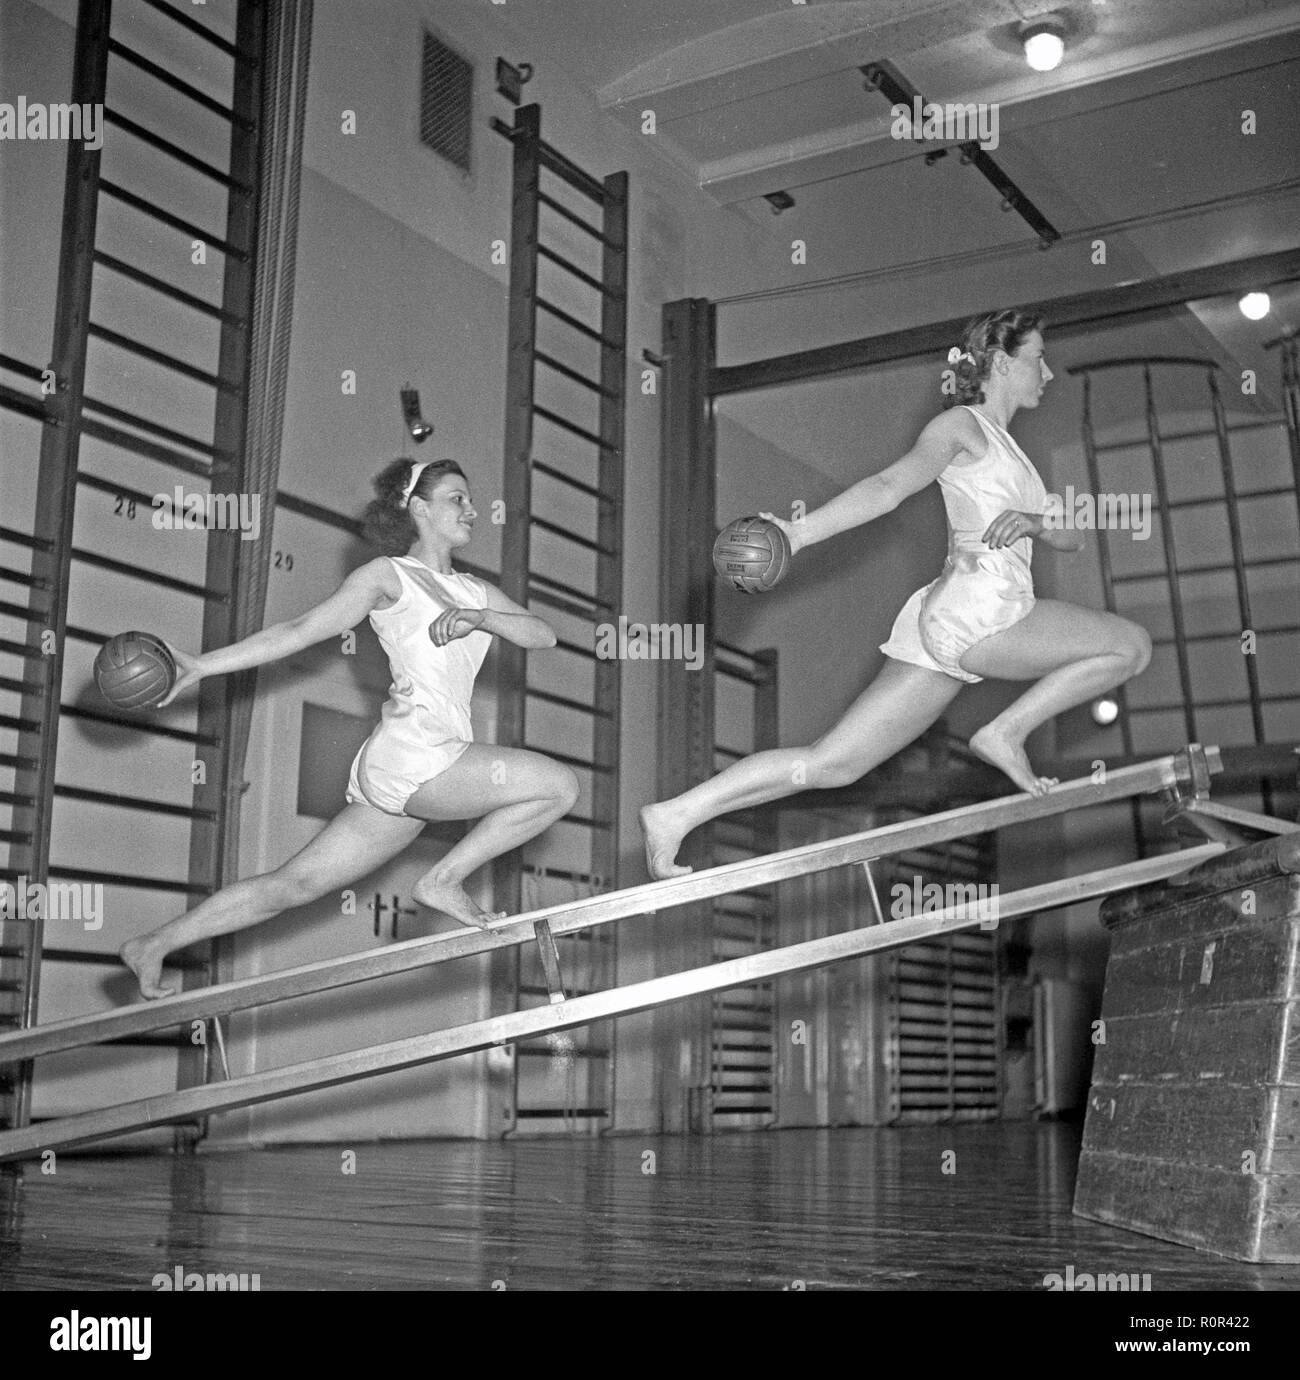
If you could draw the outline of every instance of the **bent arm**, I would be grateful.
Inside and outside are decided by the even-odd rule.
[[[387,562],[376,559],[352,572],[332,596],[301,615],[257,632],[234,644],[204,653],[197,659],[197,670],[201,676],[227,674],[260,666],[291,655],[309,646],[346,631],[364,618],[380,603],[400,593]]]
[[[1073,554],[1085,548],[1086,540],[1083,532],[1045,526],[1043,530],[1035,535],[1036,540],[1060,552]]]
[[[481,629],[523,648],[531,650],[554,647],[558,640],[555,631],[547,621],[530,613],[495,587],[484,582],[487,593],[487,611],[481,625]]]
[[[801,537],[796,539],[796,546],[810,545],[871,521],[895,509],[903,500],[935,480],[972,439],[968,429],[975,425],[964,412],[954,409],[936,417],[926,426],[909,452],[881,472],[863,479],[793,525]]]

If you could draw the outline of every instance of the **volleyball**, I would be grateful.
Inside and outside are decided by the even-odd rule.
[[[738,591],[751,594],[765,592],[777,584],[787,571],[792,555],[790,544],[785,532],[775,523],[759,516],[748,516],[729,523],[719,534],[714,544],[713,561],[718,574]]]
[[[115,635],[101,648],[95,659],[94,674],[99,691],[119,709],[136,710],[150,708],[164,698],[174,685],[177,672],[174,658],[164,641],[149,633],[134,631]]]

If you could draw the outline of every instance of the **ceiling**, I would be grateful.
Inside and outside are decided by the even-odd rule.
[[[1300,4],[1271,0],[838,0],[775,4],[768,0],[514,0],[496,13],[521,36],[518,59],[559,64],[608,113],[639,130],[645,110],[655,111],[654,148],[719,205],[749,222],[757,251],[728,265],[699,288],[714,300],[731,301],[719,336],[723,363],[752,357],[764,314],[780,321],[784,349],[795,350],[985,309],[992,300],[1038,300],[1293,247],[1300,239]],[[1064,237],[1049,253],[1038,252],[1038,237],[953,146],[891,137],[891,102],[864,84],[861,66],[884,59],[928,101],[996,105],[999,125],[994,161]],[[1300,324],[1300,285],[1274,285],[1274,314],[1267,322],[1248,323],[1230,302],[1196,304],[1171,324],[1180,348],[1275,377],[1276,355],[1262,352],[1263,341]],[[1021,22],[1051,13],[1064,17],[1068,32],[1066,61],[1052,74],[1029,70],[1015,38]],[[768,253],[796,236],[816,245],[816,271],[791,272],[787,254]],[[1089,254],[1096,237],[1106,238],[1107,262],[1100,270]],[[788,192],[795,205],[776,215],[765,196]],[[1240,114],[1254,110],[1257,130],[1243,135]],[[925,155],[945,146],[952,152],[929,164]]]

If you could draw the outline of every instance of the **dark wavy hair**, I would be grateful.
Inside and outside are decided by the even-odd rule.
[[[367,504],[362,521],[362,536],[386,555],[401,555],[406,553],[418,535],[414,522],[403,500],[403,495],[415,465],[419,463],[408,456],[391,461],[373,479],[376,497]],[[454,459],[441,459],[428,464],[421,474],[410,497],[427,499],[439,480],[450,473],[466,478],[464,471]]]
[[[959,359],[955,365],[956,381],[955,402],[962,404],[985,402],[984,385],[990,374],[995,353],[1001,351],[1010,356],[1016,353],[1032,333],[1043,330],[1044,319],[1041,314],[1010,309],[975,317],[964,328],[960,344],[962,350],[970,357]]]

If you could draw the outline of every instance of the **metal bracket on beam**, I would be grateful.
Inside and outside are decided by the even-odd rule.
[[[544,919],[536,921],[533,928],[537,942],[551,1004],[559,1004],[566,1000],[557,947],[548,921]]]
[[[1046,249],[1061,238],[1060,233],[977,141],[955,141],[962,161],[975,167],[999,192],[1003,209],[1016,211],[1039,237],[1040,247]],[[930,105],[901,73],[887,61],[878,61],[859,67],[868,88],[879,91],[894,105],[904,105],[909,111]],[[928,164],[932,164],[941,150],[933,149],[926,154]]]

